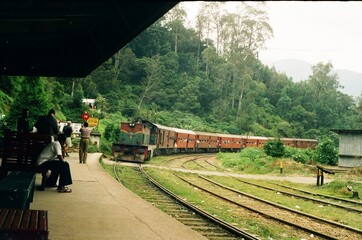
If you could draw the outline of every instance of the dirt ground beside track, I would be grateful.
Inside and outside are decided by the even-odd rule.
[[[179,168],[172,168],[160,166],[146,164],[142,164],[143,167],[149,167],[163,169],[170,169],[181,172],[195,173],[196,174],[205,175],[230,176],[242,178],[257,179],[266,180],[270,180],[287,181],[296,183],[309,184],[316,184],[317,182],[317,176],[315,177],[292,176],[287,176],[279,175],[281,176],[273,175],[263,175],[247,174],[225,173],[213,171],[190,170],[189,169]],[[140,165],[139,163],[120,162],[122,163],[119,164],[126,166],[131,166],[136,167]],[[324,179],[325,184],[330,182],[333,181],[333,178],[329,178],[327,174]],[[103,159],[103,161],[107,164],[115,164],[115,162],[109,159]]]

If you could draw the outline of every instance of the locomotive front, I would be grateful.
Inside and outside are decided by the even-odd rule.
[[[120,132],[119,143],[113,143],[112,148],[112,153],[115,159],[116,160],[134,162],[143,162],[149,158],[149,154],[148,147],[150,139],[150,128],[146,125],[141,122],[137,122],[127,123],[124,122],[120,124]]]

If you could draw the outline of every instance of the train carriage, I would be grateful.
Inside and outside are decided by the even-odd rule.
[[[176,133],[177,138],[176,136],[175,149],[176,147],[177,152],[192,152],[195,150],[196,142],[196,136],[195,132],[191,131],[192,130],[187,130],[175,128],[173,128]]]
[[[175,131],[173,128],[164,126],[157,124],[153,124],[156,126],[157,142],[157,148],[155,151],[155,155],[167,154],[175,151],[175,143],[177,136]]]
[[[297,143],[296,143],[295,139],[291,138],[281,138],[280,140],[283,142],[284,146],[292,147],[296,146]]]
[[[196,137],[196,151],[199,152],[216,152],[218,151],[219,143],[219,135],[215,133],[211,133],[195,131]]]
[[[242,141],[243,143],[242,144],[243,148],[248,147],[263,147],[265,143],[272,139],[270,138],[258,136],[243,136],[242,139],[243,139]]]
[[[303,148],[310,148],[315,149],[318,144],[318,141],[314,139],[293,139],[291,140],[293,143],[292,147]]]
[[[223,134],[218,134],[219,138],[219,149],[222,151],[238,151],[241,149],[242,143],[242,137],[241,135]]]

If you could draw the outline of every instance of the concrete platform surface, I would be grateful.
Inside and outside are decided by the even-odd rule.
[[[73,181],[73,185],[68,186],[72,189],[72,193],[58,193],[55,188],[46,188],[45,192],[35,190],[34,200],[29,209],[42,209],[48,211],[49,236],[49,240],[64,240],[125,239],[130,240],[137,239],[158,240],[162,239],[173,240],[207,239],[205,237],[182,224],[161,211],[131,192],[119,183],[103,170],[98,161],[100,154],[89,154],[87,164],[79,164],[77,153],[70,153],[70,157],[65,159],[70,163]],[[40,185],[41,177],[38,173],[37,178],[37,186]]]

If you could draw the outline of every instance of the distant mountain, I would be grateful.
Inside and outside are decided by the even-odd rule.
[[[264,61],[264,65],[265,64],[271,67],[274,66],[277,71],[285,74],[293,79],[293,81],[297,81],[306,80],[312,73],[312,64],[301,60],[295,59],[284,59],[277,61],[272,62],[270,61]],[[334,71],[338,74],[340,84],[344,87],[341,91],[345,93],[354,97],[360,96],[362,92],[362,73],[355,72],[350,70],[342,69],[337,69]]]

